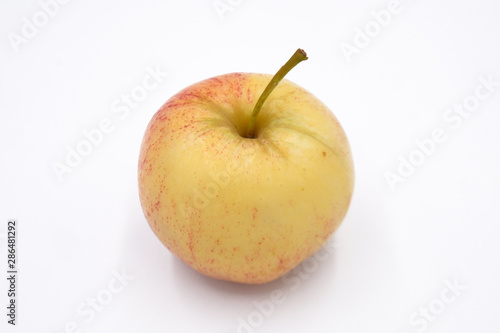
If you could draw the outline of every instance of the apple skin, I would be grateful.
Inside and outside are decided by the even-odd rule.
[[[308,91],[285,79],[275,89],[264,104],[256,121],[256,138],[244,138],[244,135],[253,106],[271,79],[272,75],[249,73],[233,73],[207,79],[191,85],[170,98],[155,114],[147,127],[140,150],[138,173],[139,195],[144,214],[153,232],[172,253],[197,271],[213,278],[251,284],[267,283],[285,274],[322,247],[329,237],[339,226],[347,212],[353,192],[354,180],[353,162],[349,144],[342,127],[329,109]]]

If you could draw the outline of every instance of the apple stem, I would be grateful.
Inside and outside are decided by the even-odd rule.
[[[292,56],[279,70],[272,78],[259,98],[253,109],[252,113],[250,117],[247,129],[247,138],[254,138],[255,132],[255,127],[256,119],[263,105],[267,98],[278,84],[285,76],[289,71],[302,61],[308,59],[307,55],[305,51],[299,48],[295,52]]]

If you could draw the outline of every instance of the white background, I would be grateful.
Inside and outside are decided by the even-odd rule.
[[[71,1],[61,5],[45,23],[40,3],[32,0],[0,2],[0,220],[2,272],[6,272],[6,222],[10,218],[18,219],[18,326],[6,324],[7,284],[3,276],[0,285],[0,332],[385,332],[457,332],[495,332],[499,330],[500,230],[498,207],[500,196],[500,86],[496,86],[459,125],[442,118],[457,104],[472,100],[481,78],[500,82],[500,2],[493,0],[404,1],[380,32],[372,13],[388,9],[388,1],[232,1],[231,10],[219,16],[212,0],[196,1]],[[305,48],[310,58],[286,76],[319,97],[339,119],[350,140],[356,168],[355,192],[349,213],[333,239],[335,251],[323,262],[312,262],[289,275],[294,284],[281,279],[265,285],[250,286],[212,280],[188,268],[161,245],[147,225],[139,203],[136,175],[139,146],[148,121],[169,97],[186,86],[209,77],[231,72],[274,73],[298,47]],[[85,138],[82,132],[97,128],[103,119],[110,119],[114,129],[59,182],[52,164],[65,162],[68,147],[75,149]],[[162,71],[161,82],[125,116],[114,113],[112,105],[141,84],[149,69]],[[397,174],[401,158],[411,157],[423,162],[392,189],[386,179],[387,172]],[[447,138],[421,161],[415,140],[427,140],[438,127]],[[12,39],[30,31],[24,26],[36,20],[40,26],[17,47]],[[106,289],[120,286],[113,276],[123,271],[131,278],[113,295]],[[88,302],[98,297],[107,304],[93,314]],[[269,306],[273,289],[284,293],[283,302]],[[358,47],[358,52],[346,58],[340,46]],[[372,28],[366,46],[357,31]],[[461,290],[449,290],[449,282],[460,285]],[[428,319],[419,313],[430,307]],[[251,325],[243,328],[242,319]],[[257,304],[268,306],[261,311]]]

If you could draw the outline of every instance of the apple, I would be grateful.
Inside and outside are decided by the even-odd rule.
[[[285,274],[322,247],[343,220],[350,204],[354,182],[353,162],[349,143],[341,126],[330,110],[307,90],[283,78],[289,70],[308,56],[300,48],[274,76],[252,73],[233,73],[210,78],[189,86],[172,97],[158,110],[147,126],[140,150],[138,176],[140,202],[149,225],[161,242],[176,256],[200,273],[214,278],[250,284],[267,283]]]

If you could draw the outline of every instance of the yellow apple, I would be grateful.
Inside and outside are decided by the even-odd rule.
[[[282,276],[318,250],[339,226],[347,211],[353,191],[354,178],[352,157],[348,141],[342,127],[329,109],[308,91],[287,80],[280,81],[293,66],[306,59],[305,52],[299,49],[274,77],[265,74],[235,73],[218,76],[191,85],[170,98],[153,117],[146,130],[140,151],[138,177],[140,201],[146,218],[153,232],[170,251],[198,272],[214,278],[252,284],[264,283]]]

